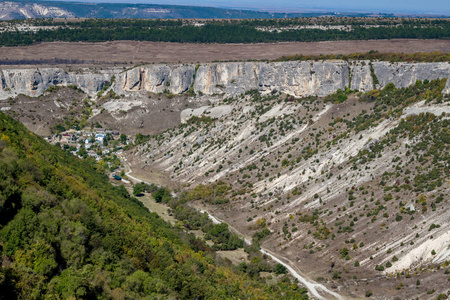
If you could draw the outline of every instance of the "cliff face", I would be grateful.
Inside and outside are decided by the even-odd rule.
[[[374,62],[373,64],[374,72],[379,81],[381,87],[383,87],[390,82],[394,83],[396,87],[406,87],[414,84],[418,80],[430,80],[440,78],[448,78],[450,73],[450,63],[397,63],[393,64],[386,62]],[[445,93],[450,93],[449,87],[450,89],[449,81],[447,81]]]
[[[349,86],[353,89],[364,91],[374,89],[374,73],[379,82],[378,87],[384,87],[387,83],[392,82],[398,87],[404,87],[414,84],[416,80],[429,80],[449,77],[450,69],[449,63],[402,63],[374,62],[371,66],[369,61],[344,62],[346,61],[304,62],[291,61],[293,62],[238,62],[205,64],[197,66],[191,65],[155,65],[138,67],[117,75],[114,91],[119,94],[141,90],[157,93],[167,90],[175,95],[187,91],[191,86],[196,93],[200,92],[206,95],[221,94],[232,96],[238,95],[250,89],[257,89],[264,92],[276,90],[299,97],[310,96],[325,96],[334,92],[338,89],[344,89]],[[447,82],[446,93],[450,92],[450,86]]]
[[[51,6],[47,4],[35,3],[24,3],[8,1],[2,1],[0,4],[0,10],[2,13],[0,16],[0,20],[11,20],[25,18],[65,18],[74,18],[75,14],[66,9],[59,7]]]
[[[20,94],[24,94],[30,96],[40,96],[45,90],[51,86],[60,85],[74,85],[81,89],[89,95],[92,96],[97,92],[102,89],[106,82],[110,80],[113,73],[112,70],[104,73],[93,73],[89,72],[79,73],[67,72],[60,68],[37,68],[33,69],[6,69],[0,70],[0,99],[3,99]]]
[[[289,62],[267,63],[255,62],[257,63],[231,63],[209,64],[200,66],[197,73],[193,91],[199,91],[205,94],[224,93],[230,95],[236,95],[251,89],[257,89],[263,91],[270,91],[275,89],[285,93],[297,96],[309,96],[313,95],[324,96],[332,93],[340,88],[343,89],[348,83],[348,67],[346,63],[342,62]]]
[[[116,78],[112,89],[118,94],[127,94],[138,91],[147,91],[155,93],[159,93],[167,91],[174,94],[180,94],[192,89],[197,93],[201,92],[206,95],[219,94],[230,96],[238,95],[250,89],[257,89],[263,92],[269,92],[275,89],[298,97],[311,96],[326,96],[340,89],[344,89],[350,85],[351,89],[364,91],[384,87],[387,83],[392,82],[398,87],[404,87],[414,84],[416,80],[430,80],[438,78],[448,78],[450,73],[450,66],[449,62],[441,63],[398,63],[359,61],[348,62],[344,61],[304,62],[293,61],[289,62],[244,62],[214,63],[199,65],[151,65],[137,67],[126,71],[111,69],[98,73],[86,71],[79,73],[67,72],[60,68],[26,69],[5,69],[0,72],[0,100],[22,93],[31,96],[38,96],[50,86],[55,85],[76,85],[91,96],[98,92],[114,74]],[[444,93],[450,93],[450,85],[448,81]],[[374,87],[375,76],[379,83]]]
[[[374,88],[373,83],[373,79],[370,68],[369,61],[355,61],[351,66],[351,88],[356,90],[365,91],[371,90]]]
[[[176,94],[180,94],[187,91],[191,85],[194,79],[195,65],[151,65],[147,66],[134,68],[116,75],[116,80],[114,86],[114,90],[117,94],[121,94],[133,91],[145,90],[150,92],[159,93],[163,92],[167,90],[171,93]]]

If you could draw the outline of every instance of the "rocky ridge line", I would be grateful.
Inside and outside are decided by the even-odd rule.
[[[127,70],[113,68],[100,71],[93,71],[86,69],[75,71],[66,71],[62,68],[0,69],[0,99],[6,99],[21,93],[30,96],[40,96],[48,87],[56,85],[75,85],[84,91],[90,96],[94,96],[99,91],[114,77],[112,90],[119,95],[128,94],[139,91],[146,91],[154,93],[163,93],[180,94],[188,92],[199,94],[210,95],[218,94],[226,96],[235,96],[252,89],[256,89],[262,92],[268,92],[275,90],[298,97],[315,96],[327,96],[340,89],[350,88],[354,90],[366,91],[383,87],[391,81],[398,87],[406,87],[413,84],[418,80],[431,80],[439,78],[448,78],[450,73],[450,66],[448,62],[438,63],[402,63],[355,61],[334,61],[244,62],[211,63],[198,65],[190,64],[177,65],[161,64],[140,66]],[[448,81],[443,93],[450,93],[450,85]]]

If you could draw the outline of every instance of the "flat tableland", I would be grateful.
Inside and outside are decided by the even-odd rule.
[[[389,53],[409,53],[438,51],[446,53],[450,52],[450,40],[418,40],[397,39],[393,40],[370,40],[348,41],[304,42],[290,42],[255,44],[193,44],[158,42],[132,41],[117,41],[97,43],[72,42],[46,42],[29,46],[11,47],[0,47],[0,59],[24,61],[29,60],[42,60],[42,64],[46,64],[56,59],[77,61],[86,64],[134,64],[142,62],[149,63],[190,63],[220,61],[254,60],[275,59],[285,56],[298,54],[309,55],[332,54],[348,54],[358,52],[366,52],[373,50]]]

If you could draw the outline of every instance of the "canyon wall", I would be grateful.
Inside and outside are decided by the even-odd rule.
[[[11,69],[6,68],[0,69],[0,99],[4,99],[21,93],[30,96],[39,96],[49,87],[55,85],[75,85],[93,97],[114,76],[114,80],[112,88],[116,94],[128,94],[139,91],[179,94],[189,91],[206,95],[221,94],[227,96],[235,96],[251,89],[257,89],[262,92],[268,92],[275,90],[299,97],[312,96],[325,96],[331,94],[337,90],[349,87],[356,90],[367,91],[376,88],[382,88],[391,81],[398,87],[405,87],[413,84],[418,80],[430,80],[440,78],[448,78],[450,74],[450,66],[449,62],[435,63],[400,63],[357,61],[335,61],[327,61],[251,62],[240,62],[212,63],[197,65],[192,64],[168,65],[160,64],[139,66],[128,70],[114,69],[108,69],[101,71],[84,70],[72,72],[59,68]],[[450,85],[448,81],[443,93],[450,93]]]
[[[10,69],[2,68],[0,71],[0,99],[4,99],[15,96],[19,94],[23,94],[34,97],[41,95],[47,89],[52,86],[63,85],[68,86],[73,85],[81,89],[89,95],[94,96],[111,78],[114,73],[113,69],[102,72],[95,72],[88,70],[73,72],[68,72],[60,68],[44,68],[22,69]]]

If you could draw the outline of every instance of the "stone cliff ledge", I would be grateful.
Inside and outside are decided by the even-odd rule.
[[[450,73],[450,66],[449,62],[435,63],[401,63],[358,61],[332,61],[246,62],[209,63],[200,65],[188,64],[170,65],[166,64],[144,65],[127,70],[115,69],[108,69],[100,71],[83,70],[76,72],[66,71],[62,68],[0,69],[0,100],[19,94],[24,94],[30,96],[40,96],[49,86],[62,85],[74,85],[86,92],[89,96],[93,96],[104,87],[107,81],[115,78],[112,87],[113,91],[118,94],[128,94],[138,91],[146,91],[156,93],[168,92],[174,94],[180,94],[189,91],[206,95],[221,94],[227,96],[235,96],[251,89],[256,89],[262,92],[268,92],[275,90],[298,97],[313,96],[325,96],[331,94],[337,90],[349,87],[355,90],[365,91],[383,87],[391,81],[398,87],[405,87],[413,84],[418,80],[431,80],[439,78],[448,78]],[[448,81],[443,93],[450,93],[450,85]]]

